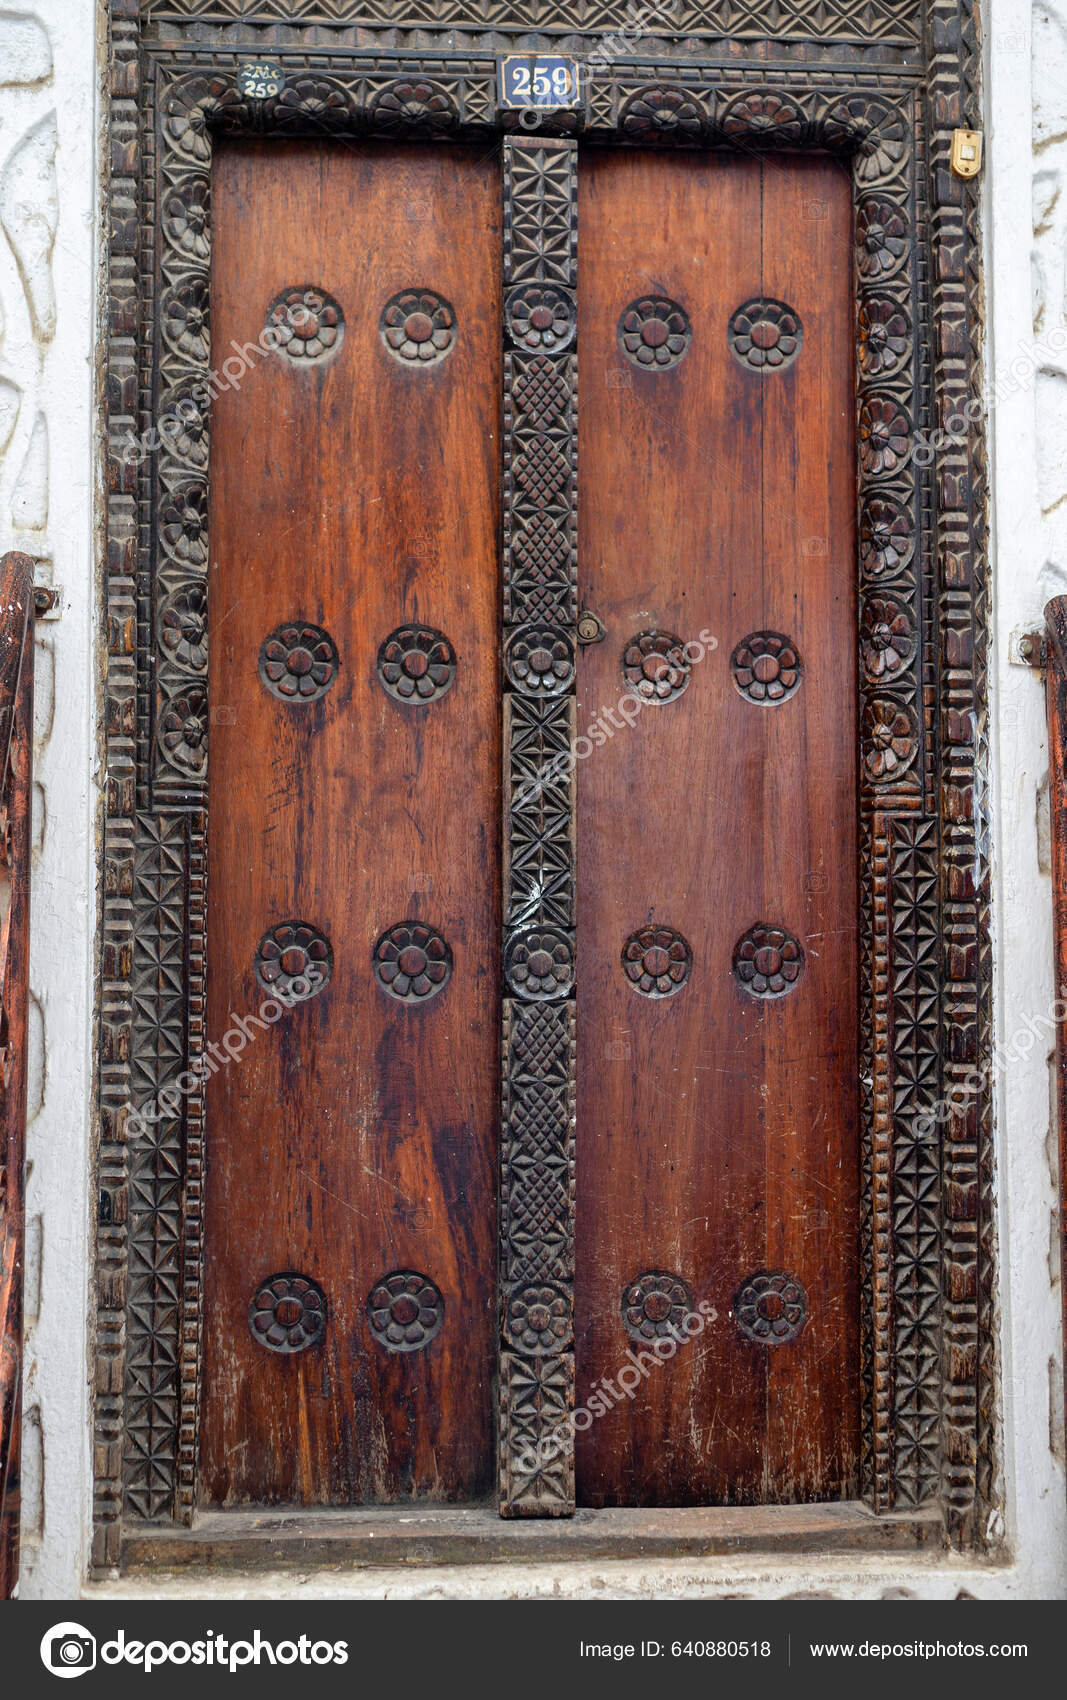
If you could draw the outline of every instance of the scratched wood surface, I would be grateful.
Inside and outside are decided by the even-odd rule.
[[[599,1413],[577,1440],[578,1504],[639,1506],[805,1500],[855,1493],[857,1441],[857,961],[856,724],[849,183],[832,161],[589,154],[580,173],[580,553],[582,601],[606,623],[606,641],[583,651],[578,675],[580,732],[624,693],[621,659],[631,638],[654,629],[691,641],[704,629],[718,642],[677,699],[648,707],[578,765],[577,1401]],[[702,1331],[624,1396],[617,1377],[647,1347],[620,1326],[622,1296],[643,1273],[680,1276],[696,1305],[713,1307]],[[651,294],[685,307],[693,339],[678,364],[639,370],[619,347],[619,318],[626,305]],[[739,305],[768,296],[799,314],[804,338],[793,363],[762,375],[728,345],[728,324]],[[744,1336],[733,1313],[742,1285],[760,1272],[792,1276],[806,1292],[806,1317],[797,1338],[768,1346]],[[649,925],[677,930],[693,952],[689,982],[666,998],[642,996],[619,969],[625,940]],[[770,707],[744,696],[730,674],[738,641],[765,632],[784,634],[800,652],[801,681],[794,694]],[[784,996],[764,999],[743,988],[731,967],[737,941],[758,924],[792,933],[805,954],[801,976]],[[763,1287],[762,1308],[783,1300]]]
[[[280,291],[310,286],[335,298],[346,320],[339,350],[262,356],[213,406],[211,500],[211,802],[207,1038],[218,1044],[236,1016],[254,1014],[265,996],[252,967],[262,935],[281,922],[307,921],[328,938],[334,961],[329,986],[256,1037],[209,1081],[202,1494],[211,1505],[283,1502],[309,1504],[479,1497],[492,1490],[499,963],[498,479],[500,200],[498,161],[460,148],[298,144],[220,147],[213,176],[212,359],[257,338]],[[385,929],[411,919],[436,928],[453,954],[452,979],[425,1002],[401,1003],[375,980],[371,954]],[[253,1338],[247,1311],[258,1284],[277,1272],[310,1277],[326,1296],[324,1337],[299,1354],[270,1351]],[[290,620],[321,627],[337,647],[337,674],[320,701],[278,701],[258,676],[263,639]],[[379,644],[407,621],[440,630],[455,650],[455,683],[421,707],[390,698],[376,675]],[[373,1336],[366,1301],[381,1278],[402,1271],[428,1276],[440,1293],[444,1321],[421,1350],[389,1351]],[[435,290],[454,312],[454,344],[429,363],[387,348],[378,323],[387,300],[408,288]]]

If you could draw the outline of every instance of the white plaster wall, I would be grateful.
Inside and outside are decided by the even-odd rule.
[[[0,298],[6,323],[0,356],[0,540],[48,558],[41,571],[64,585],[64,618],[40,631],[41,740],[37,758],[43,805],[35,876],[31,978],[39,1010],[29,1202],[41,1278],[28,1341],[25,1595],[56,1598],[78,1592],[87,1553],[90,1467],[87,1331],[94,791],[96,764],[93,706],[97,485],[92,344],[100,234],[95,221],[98,117],[95,0],[38,0],[33,14],[0,14]],[[1067,588],[1067,347],[1033,354],[1036,340],[1067,324],[1067,0],[985,0],[988,63],[986,205],[993,486],[994,624],[991,720],[995,853],[998,1038],[1007,1047],[1052,1000],[1051,901],[1040,801],[1046,773],[1043,695],[1037,676],[1008,662],[1011,632],[1038,625],[1046,597]],[[498,1596],[583,1597],[829,1593],[845,1597],[1067,1597],[1067,1499],[1064,1481],[1050,1072],[1046,1046],[1023,1044],[998,1079],[1006,1563],[962,1566],[928,1554],[858,1566],[854,1559],[443,1570],[112,1582],[85,1590],[93,1596],[398,1597]],[[57,302],[53,329],[44,283],[53,217],[49,113],[54,113],[60,191],[51,266]],[[37,53],[40,73],[30,88],[4,81]],[[5,162],[24,146],[14,213]],[[53,55],[48,71],[36,22]],[[12,245],[25,247],[21,274]]]
[[[23,1559],[21,1589],[24,1598],[75,1594],[85,1569],[89,1520],[90,1412],[88,1377],[89,1206],[93,947],[95,928],[94,814],[97,759],[94,701],[98,487],[96,443],[98,391],[94,370],[99,240],[97,215],[98,42],[96,0],[42,0],[28,6],[8,2],[0,13],[0,549],[19,548],[37,558],[36,580],[62,586],[61,619],[38,624],[36,651],[35,843],[32,891],[30,976],[32,999],[27,1195],[28,1226]]]
[[[1055,995],[1051,955],[1052,915],[1047,850],[1047,747],[1041,678],[1009,660],[1011,634],[1041,626],[1044,601],[1067,588],[1067,356],[1057,348],[1067,341],[1067,4],[1060,0],[986,0],[988,52],[986,206],[993,501],[992,528],[995,628],[992,674],[991,728],[994,759],[994,831],[998,1040],[1009,1051],[1029,1020],[1044,1015]],[[1024,1591],[1031,1596],[1067,1595],[1067,1501],[1065,1497],[1055,1174],[1056,1133],[1051,1110],[1052,1077],[1047,1040],[999,1071],[997,1096],[1007,1537]]]

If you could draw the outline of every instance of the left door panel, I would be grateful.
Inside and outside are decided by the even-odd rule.
[[[223,385],[212,405],[210,528],[211,717],[207,999],[208,1079],[201,1497],[205,1504],[326,1504],[478,1498],[492,1490],[498,1052],[500,759],[497,560],[501,209],[498,162],[458,148],[299,144],[219,147],[212,185],[212,365]],[[275,349],[250,349],[270,323]]]

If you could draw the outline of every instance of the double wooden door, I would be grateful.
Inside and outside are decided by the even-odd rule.
[[[461,147],[303,144],[220,148],[213,183],[212,349],[242,349],[242,370],[213,403],[211,484],[211,792],[208,893],[206,1292],[201,1480],[208,1504],[327,1504],[488,1499],[496,1477],[501,974],[501,201],[499,160]],[[574,1349],[577,1502],[586,1505],[670,1505],[839,1498],[854,1492],[858,1426],[856,723],[849,185],[833,162],[590,150],[579,162],[579,592],[586,616],[576,674],[577,1076]],[[542,1227],[559,1227],[546,1168]]]

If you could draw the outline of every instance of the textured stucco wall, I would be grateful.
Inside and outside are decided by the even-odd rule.
[[[857,1566],[856,1559],[512,1568],[190,1580],[97,1584],[91,1594],[445,1597],[449,1595],[625,1596],[835,1594],[844,1597],[1067,1597],[1067,1528],[1058,1352],[1059,1325],[1048,1044],[1025,1036],[1052,1001],[1051,908],[1043,795],[1047,764],[1041,682],[1008,660],[1011,633],[1037,625],[1046,596],[1067,588],[1067,1],[986,0],[988,54],[986,208],[995,595],[991,738],[996,901],[997,1040],[1010,1056],[997,1077],[1006,1563],[994,1567],[953,1563],[931,1554]],[[41,556],[40,576],[64,585],[62,621],[39,628],[38,805],[31,970],[35,1012],[29,1184],[30,1234],[25,1596],[74,1595],[85,1572],[90,1484],[87,1309],[89,1256],[95,778],[94,684],[100,619],[95,584],[99,503],[92,345],[100,253],[97,0],[40,0],[26,10],[0,10],[0,543]]]
[[[49,0],[34,7],[0,6],[0,546],[19,549],[37,558],[36,580],[62,586],[61,619],[37,625],[34,861],[31,918],[31,1053],[28,1130],[23,1595],[55,1595],[73,1591],[84,1568],[89,1505],[88,1256],[93,943],[95,916],[93,822],[96,752],[93,688],[96,616],[94,520],[98,509],[94,365],[97,259],[97,15],[94,0]]]

